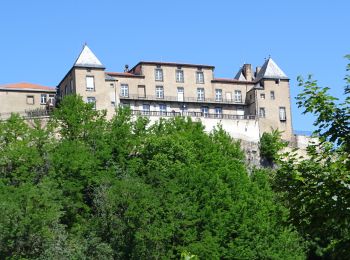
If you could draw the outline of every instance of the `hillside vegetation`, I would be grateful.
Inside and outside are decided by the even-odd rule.
[[[298,234],[288,222],[289,212],[277,199],[269,184],[267,174],[261,170],[257,170],[249,177],[245,164],[244,157],[238,142],[234,141],[219,127],[210,134],[205,133],[202,125],[189,119],[178,118],[164,120],[150,126],[147,119],[142,117],[132,120],[129,111],[120,109],[111,121],[107,121],[103,112],[93,110],[92,106],[84,103],[80,97],[71,95],[65,98],[47,126],[42,128],[38,121],[35,127],[30,127],[18,116],[14,115],[8,120],[0,123],[0,258],[52,259],[179,259],[184,251],[205,259],[304,259],[304,244]]]

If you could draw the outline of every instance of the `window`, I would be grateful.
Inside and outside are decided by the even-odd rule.
[[[120,105],[121,107],[126,109],[130,109],[130,103],[121,103]]]
[[[34,105],[34,96],[30,95],[26,97],[26,100],[27,104],[32,105]]]
[[[49,97],[49,103],[50,105],[54,105],[55,95],[54,94],[50,94]]]
[[[185,104],[181,104],[180,107],[180,109],[183,115],[185,115],[187,113],[188,109],[187,105]]]
[[[204,88],[197,88],[197,100],[200,101],[204,101],[205,97],[205,95]]]
[[[160,115],[166,115],[167,110],[167,106],[164,104],[159,104],[159,107]]]
[[[73,81],[71,78],[70,83],[70,93],[71,93],[75,92],[73,91],[74,89],[73,85]]]
[[[94,81],[94,77],[92,76],[86,76],[86,90],[89,91],[94,91],[95,89]]]
[[[280,107],[279,109],[279,113],[280,121],[286,121],[286,108],[284,107]]]
[[[239,90],[235,90],[234,93],[235,102],[242,102],[242,92]]]
[[[176,82],[178,82],[183,83],[184,81],[184,74],[183,70],[178,70],[180,69],[176,70]]]
[[[270,91],[270,99],[273,100],[275,99],[275,95],[274,91]]]
[[[41,104],[46,104],[47,100],[47,95],[45,94],[41,94]]]
[[[161,99],[165,98],[164,97],[164,90],[163,86],[156,86],[156,98]]]
[[[138,97],[141,98],[145,98],[146,96],[146,92],[145,85],[138,85]]]
[[[96,98],[94,97],[87,97],[87,103],[89,104],[93,104],[93,109],[96,109]]]
[[[215,92],[215,101],[222,101],[222,89],[216,89]]]
[[[184,88],[182,87],[178,87],[177,90],[177,100],[180,101],[184,101]]]
[[[203,84],[204,82],[204,75],[202,71],[198,71],[197,73],[196,71],[196,83]]]
[[[142,114],[145,115],[149,115],[150,113],[150,105],[148,104],[143,104],[143,109]]]
[[[209,107],[205,106],[203,107],[201,107],[202,116],[207,117],[209,116]]]
[[[216,107],[215,110],[215,117],[218,118],[222,118],[222,108],[220,107]]]
[[[160,68],[156,68],[155,71],[155,80],[158,81],[163,81],[163,70]]]
[[[264,118],[265,118],[266,114],[265,113],[265,108],[264,107],[260,107],[259,110],[259,117]]]
[[[128,84],[121,84],[121,89],[120,96],[123,97],[129,97],[129,89]]]
[[[239,116],[244,116],[244,107],[242,106],[238,106],[236,109],[236,114]]]
[[[265,94],[263,93],[261,93],[260,96],[261,99],[265,99]]]
[[[114,91],[110,91],[112,92],[109,92],[111,104],[112,107],[115,107],[116,105],[116,93]]]

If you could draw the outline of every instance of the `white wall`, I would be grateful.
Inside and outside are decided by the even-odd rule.
[[[199,118],[193,118],[194,121],[201,121],[205,127],[205,131],[208,132],[212,131],[213,128],[219,124],[221,124],[224,130],[230,134],[233,138],[240,139],[250,142],[259,142],[259,125],[257,120],[250,120],[242,119],[238,120],[220,119],[206,118],[203,117]],[[159,120],[159,117],[155,116],[150,116],[151,123]]]

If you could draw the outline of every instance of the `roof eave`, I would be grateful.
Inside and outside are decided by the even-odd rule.
[[[51,89],[53,90],[47,89],[35,89],[25,88],[27,89],[19,88],[0,88],[1,91],[10,91],[17,92],[15,91],[20,92],[43,92],[52,93],[56,93],[56,88]]]
[[[263,76],[263,77],[257,80],[258,81],[262,79],[272,79],[277,80],[275,79],[286,80],[291,80],[287,77],[277,76]]]
[[[76,64],[72,67],[77,68],[89,68],[100,69],[104,69],[106,68],[102,65],[88,64]]]
[[[227,79],[229,80],[219,79],[214,79],[210,81],[213,83],[231,83],[235,84],[233,83],[246,84],[253,84],[256,82],[252,81],[248,81],[236,80],[231,80]]]

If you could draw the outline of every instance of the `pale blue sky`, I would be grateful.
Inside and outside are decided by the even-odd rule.
[[[0,84],[26,81],[55,87],[72,65],[81,50],[83,43],[87,42],[89,46],[109,71],[122,71],[125,64],[132,66],[141,60],[199,63],[215,65],[215,77],[233,77],[241,65],[245,62],[254,66],[262,65],[265,57],[271,56],[290,78],[294,129],[301,130],[312,130],[312,118],[301,115],[301,111],[297,109],[294,98],[300,90],[296,81],[297,76],[312,73],[322,85],[331,87],[331,93],[341,98],[343,91],[346,61],[343,56],[350,53],[350,28],[349,24],[350,1],[298,1],[228,1],[192,1],[188,0],[170,1],[149,0],[119,1],[106,0],[92,1],[71,0],[67,1],[12,0],[0,2],[0,41],[1,73]]]

